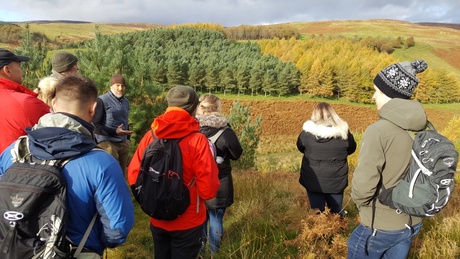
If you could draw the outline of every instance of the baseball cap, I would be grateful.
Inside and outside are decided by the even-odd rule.
[[[0,68],[5,66],[12,62],[16,61],[17,62],[24,62],[29,61],[29,57],[25,56],[20,56],[16,55],[12,52],[5,49],[0,48]]]

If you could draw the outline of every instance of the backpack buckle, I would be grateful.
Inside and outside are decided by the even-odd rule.
[[[15,223],[15,222],[20,220],[24,218],[24,214],[20,212],[14,211],[6,211],[3,216],[4,216],[5,219],[11,222]]]

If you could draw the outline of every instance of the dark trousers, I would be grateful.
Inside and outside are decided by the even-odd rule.
[[[308,196],[311,208],[314,209],[319,209],[320,211],[324,211],[325,209],[325,204],[330,209],[331,213],[340,213],[342,209],[343,196],[343,192],[341,193],[336,194],[316,193],[307,191]]]
[[[196,259],[197,256],[201,247],[202,232],[203,226],[201,225],[191,229],[176,231],[167,231],[163,229],[155,227],[151,223],[150,227],[152,234],[154,243],[154,247],[155,259]]]

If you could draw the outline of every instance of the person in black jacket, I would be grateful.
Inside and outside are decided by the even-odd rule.
[[[114,74],[109,83],[111,90],[101,95],[97,99],[97,104],[93,121],[95,128],[94,134],[99,147],[101,147],[119,161],[120,166],[125,174],[129,156],[130,138],[133,131],[129,129],[129,120],[130,104],[128,100],[125,96],[126,90],[126,82],[124,77],[119,74]]]
[[[218,252],[223,235],[223,218],[226,208],[230,206],[234,201],[234,193],[232,175],[232,169],[230,160],[237,160],[242,155],[243,150],[237,136],[230,126],[226,117],[221,114],[221,100],[216,96],[210,94],[206,94],[200,98],[200,103],[198,106],[196,117],[200,123],[200,131],[209,138],[218,133],[222,129],[224,130],[215,142],[216,152],[216,160],[218,164],[220,185],[215,198],[206,201],[207,213],[207,220],[203,227],[203,244],[201,253],[203,254],[205,250],[208,230],[208,221],[209,223],[209,239],[211,253],[212,255]]]
[[[306,121],[303,125],[303,129],[297,140],[297,148],[303,155],[299,183],[306,188],[311,208],[324,212],[326,203],[332,213],[337,213],[343,216],[344,212],[342,211],[343,193],[348,184],[348,167],[347,156],[353,153],[356,149],[356,143],[349,129],[348,125],[344,120],[340,118],[330,104],[323,102],[317,104],[312,113],[311,120]]]

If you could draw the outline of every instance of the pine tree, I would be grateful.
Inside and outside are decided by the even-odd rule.
[[[26,24],[24,33],[22,35],[22,39],[20,42],[20,48],[18,49],[16,54],[25,56],[29,57],[29,62],[21,62],[21,66],[23,74],[23,79],[22,84],[27,87],[31,89],[35,89],[37,87],[38,83],[41,78],[45,77],[51,73],[51,68],[50,61],[45,59],[48,51],[48,42],[46,38],[39,42],[35,44],[33,39],[33,35],[30,31],[29,24]]]

